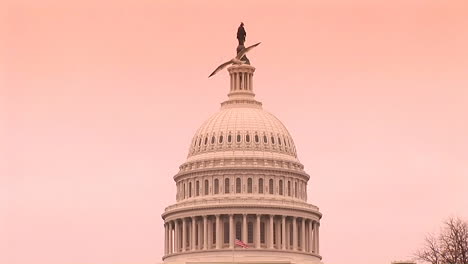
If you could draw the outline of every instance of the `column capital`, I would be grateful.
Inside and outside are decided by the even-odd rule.
[[[203,219],[207,219],[208,217],[208,215],[203,215],[203,217],[202,215]]]

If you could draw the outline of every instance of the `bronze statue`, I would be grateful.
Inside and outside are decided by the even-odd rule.
[[[218,72],[223,69],[229,65],[239,65],[246,64],[250,65],[250,61],[249,60],[245,54],[260,44],[260,42],[257,43],[248,47],[245,47],[244,45],[246,34],[243,23],[241,23],[238,29],[237,34],[237,38],[239,42],[239,45],[237,46],[236,53],[236,57],[222,64],[215,69],[209,76],[210,77],[214,75]]]
[[[246,36],[246,32],[244,28],[244,24],[242,21],[239,27],[238,26],[237,36],[238,42],[239,40],[239,45],[242,45],[243,47],[245,40]]]

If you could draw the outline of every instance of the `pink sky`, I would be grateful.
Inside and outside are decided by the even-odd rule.
[[[236,44],[235,33],[240,20],[246,24],[247,44],[263,41],[249,56],[256,69],[254,87],[258,99],[286,125],[295,140],[299,157],[311,177],[308,190],[309,202],[318,205],[323,213],[320,244],[324,262],[331,264],[373,264],[408,258],[422,243],[425,233],[437,231],[442,221],[451,216],[468,217],[468,1],[397,0],[393,1],[248,1],[118,1],[6,0],[0,10],[0,263],[11,264],[146,264],[160,262],[163,250],[163,229],[160,215],[165,207],[175,202],[175,186],[172,178],[186,157],[191,139],[198,126],[219,108],[229,89],[228,75],[224,72],[210,79],[206,78],[218,64],[233,57]]]

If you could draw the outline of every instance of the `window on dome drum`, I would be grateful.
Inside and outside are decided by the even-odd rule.
[[[271,140],[272,144],[275,144],[275,140],[273,136],[272,135]]]
[[[198,146],[202,145],[201,144],[202,138],[200,137],[198,142]]]
[[[236,237],[234,238],[241,240],[241,222],[236,222],[236,226],[235,229]]]
[[[186,241],[185,239],[186,243],[184,246],[187,247],[189,246],[190,238],[190,233],[188,232],[186,232]]]
[[[239,133],[237,136],[237,143],[240,143],[241,141],[241,136]]]
[[[260,243],[265,243],[265,224],[266,223],[262,222],[260,224]]]
[[[295,196],[297,199],[298,195],[298,185],[296,181],[294,184],[294,190]]]
[[[289,223],[289,231],[290,229],[289,236],[289,244],[291,248],[293,245],[293,231],[292,233],[293,228],[293,224],[291,223]]]
[[[204,145],[207,145],[208,139],[208,137],[205,137]]]
[[[288,190],[287,188],[288,194],[287,192],[288,196],[291,196],[291,182],[289,181],[287,182],[287,186]]]
[[[212,136],[211,143],[212,144],[216,143],[215,142],[215,136]]]
[[[264,186],[263,182],[263,178],[259,178],[258,183],[258,192],[261,194],[263,194],[263,186],[264,188],[263,184]]]
[[[249,143],[250,141],[250,136],[248,133],[246,136],[246,142]]]
[[[219,143],[222,144],[223,142],[223,135],[220,135],[219,139]]]
[[[186,192],[185,189],[186,191],[186,185],[184,182],[183,186],[183,190],[182,195],[185,200],[186,196],[186,194],[185,196]]]
[[[274,183],[273,179],[270,179],[269,182],[269,194],[273,194],[274,192]]]
[[[248,222],[248,239],[247,243],[253,243],[253,222]]]
[[[264,135],[263,140],[265,144],[268,142],[267,138],[268,137]]]
[[[192,182],[189,182],[189,197],[192,197]]]
[[[219,181],[220,180],[216,179],[214,181],[214,194],[219,194]]]
[[[229,243],[229,222],[225,222],[224,225],[224,241],[222,241],[226,244]]]
[[[207,195],[208,195],[209,191],[209,181],[207,180],[203,181],[205,182],[204,190],[205,188],[204,194]]]
[[[216,222],[214,222],[212,226],[212,240],[213,244],[216,244]]]
[[[289,223],[289,246],[292,247],[293,243],[293,236],[294,232],[291,231],[293,230],[292,223]]]
[[[277,235],[276,232],[277,228],[276,227],[276,223],[273,223],[273,241],[277,241],[276,236]],[[275,242],[274,242],[275,244],[277,243]]]
[[[255,135],[255,142],[258,143],[259,143],[259,136],[257,135]]]
[[[278,144],[281,145],[282,145],[281,139],[282,138],[278,137]]]
[[[241,193],[241,178],[236,178],[236,193]]]
[[[279,195],[283,195],[283,180],[280,180],[279,183]]]
[[[252,184],[253,186],[252,182],[252,178],[248,178],[247,186],[248,184],[247,188],[247,192],[249,193],[252,193]]]
[[[229,178],[225,178],[225,182],[224,191],[225,194],[229,194],[230,192],[230,185],[229,187],[230,183]]]
[[[198,179],[196,182],[195,188],[196,186],[195,195],[198,196],[199,196],[199,188],[200,190],[199,185],[200,185]]]
[[[228,143],[231,143],[232,141],[232,137],[229,133],[228,138]]]

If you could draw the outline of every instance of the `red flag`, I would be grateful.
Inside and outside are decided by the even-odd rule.
[[[244,248],[248,248],[248,245],[242,241],[238,239],[236,239],[235,242],[236,245],[241,247]]]

